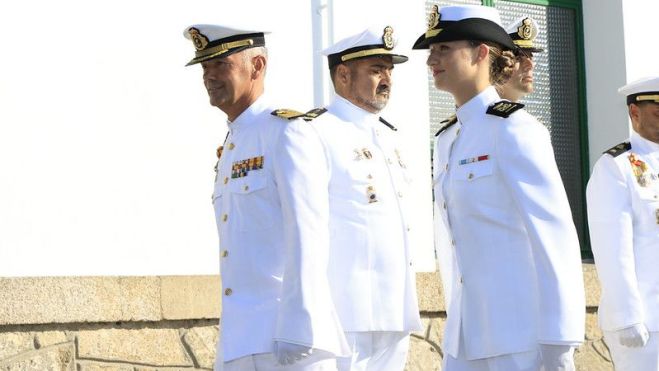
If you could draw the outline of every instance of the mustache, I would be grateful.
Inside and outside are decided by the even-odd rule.
[[[376,90],[376,94],[389,93],[390,93],[390,87],[386,85],[380,85],[382,86],[378,86]]]

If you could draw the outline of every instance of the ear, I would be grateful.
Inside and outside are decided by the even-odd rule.
[[[634,121],[639,119],[639,108],[635,103],[634,105],[633,103],[628,106],[628,111],[630,118]]]
[[[344,86],[348,84],[350,80],[351,76],[351,72],[349,67],[347,65],[343,64],[339,64],[336,68],[336,80],[339,84]]]
[[[488,60],[490,51],[490,47],[483,43],[480,43],[477,49],[477,61],[479,62],[482,60]]]
[[[264,74],[265,74],[266,66],[267,66],[267,62],[266,58],[262,55],[257,55],[252,58],[252,63],[253,69],[252,74],[252,78],[256,79],[258,77]]]

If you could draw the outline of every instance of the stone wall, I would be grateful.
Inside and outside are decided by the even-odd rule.
[[[0,278],[0,371],[31,370],[112,371],[196,370],[211,370],[215,354],[215,346],[218,335],[217,319],[220,311],[220,284],[218,276],[165,276],[161,277],[55,277],[33,278]],[[417,276],[421,315],[426,328],[422,333],[413,335],[407,371],[439,371],[442,357],[441,339],[446,316],[437,273],[422,273]],[[594,267],[590,264],[584,264],[584,276],[587,288],[587,328],[586,341],[576,352],[577,370],[612,370],[607,351],[596,323],[596,309],[599,293]]]

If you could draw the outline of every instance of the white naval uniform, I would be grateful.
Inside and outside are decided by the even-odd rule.
[[[605,153],[595,164],[587,189],[588,216],[592,248],[601,285],[601,299],[598,313],[600,326],[604,332],[617,370],[659,370],[659,280],[659,144],[647,140],[634,132],[630,139],[631,149],[616,150],[615,156]],[[619,345],[617,336],[612,333],[635,324],[643,324],[649,329],[651,341],[643,348],[630,348]],[[646,166],[646,171],[641,173],[641,180],[636,177],[629,157],[633,155]]]
[[[271,115],[272,108],[268,106],[265,97],[261,97],[230,123],[223,152],[218,162],[213,201],[220,240],[220,270],[222,281],[221,339],[218,345],[217,369],[225,362],[256,354],[273,352],[274,340],[283,340],[342,355],[346,353],[345,340],[331,335],[342,332],[330,305],[323,307],[327,301],[316,300],[320,297],[298,297],[299,292],[282,292],[282,281],[286,284],[284,272],[289,247],[286,238],[295,236],[295,232],[290,232],[297,222],[282,212],[282,198],[290,193],[291,185],[286,175],[278,172],[295,165],[278,166],[278,162],[287,160],[286,156],[279,156],[283,132],[308,123],[300,120],[290,122]],[[305,277],[296,277],[290,281],[300,281],[311,286],[326,284],[326,277],[321,266],[308,266],[317,260],[304,261]],[[290,304],[292,296],[294,304],[286,307],[287,313],[281,314],[280,301]],[[297,317],[301,313],[313,313],[313,317],[303,318]],[[309,189],[297,189],[292,192],[306,193]],[[313,338],[307,337],[308,332],[315,334]],[[318,264],[323,264],[321,256]]]
[[[489,106],[501,99],[491,86],[457,109],[458,122],[436,137],[433,164],[433,183],[435,201],[437,249],[447,305],[447,321],[444,340],[445,353],[457,359],[460,352],[467,361],[538,350],[538,344],[576,345],[583,341],[585,326],[585,303],[579,244],[566,194],[555,161],[548,130],[532,116],[522,109],[505,118],[485,113]],[[461,335],[465,349],[460,350]]]
[[[306,168],[299,168],[300,178],[311,178],[316,181],[314,193],[291,193],[290,198],[300,205],[298,209],[309,214],[300,234],[308,236],[300,242],[303,257],[316,249],[329,248],[328,265],[329,292],[344,331],[348,333],[365,333],[369,336],[383,332],[406,333],[422,329],[416,296],[415,275],[407,233],[411,226],[407,225],[406,196],[409,179],[406,174],[405,164],[394,138],[395,132],[380,121],[378,116],[370,113],[337,96],[324,113],[310,123],[307,128],[294,135],[285,135],[291,148],[286,152],[307,158]],[[350,351],[363,354],[363,350],[355,349],[356,344],[367,343],[376,344],[363,338],[350,343]],[[391,336],[393,348],[401,342]],[[395,370],[400,366],[389,366],[382,369]],[[291,170],[282,173],[297,173]]]

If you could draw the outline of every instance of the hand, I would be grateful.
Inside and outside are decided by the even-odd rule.
[[[566,345],[560,345],[540,344],[540,350],[542,358],[542,371],[574,371],[573,350],[572,346]]]
[[[281,341],[275,341],[274,348],[274,355],[280,365],[290,365],[307,357],[311,355],[313,351],[313,349],[307,346],[289,343]]]
[[[647,328],[644,324],[637,324],[617,331],[618,338],[620,344],[627,347],[636,348],[645,346],[647,343],[649,338],[649,334]]]

